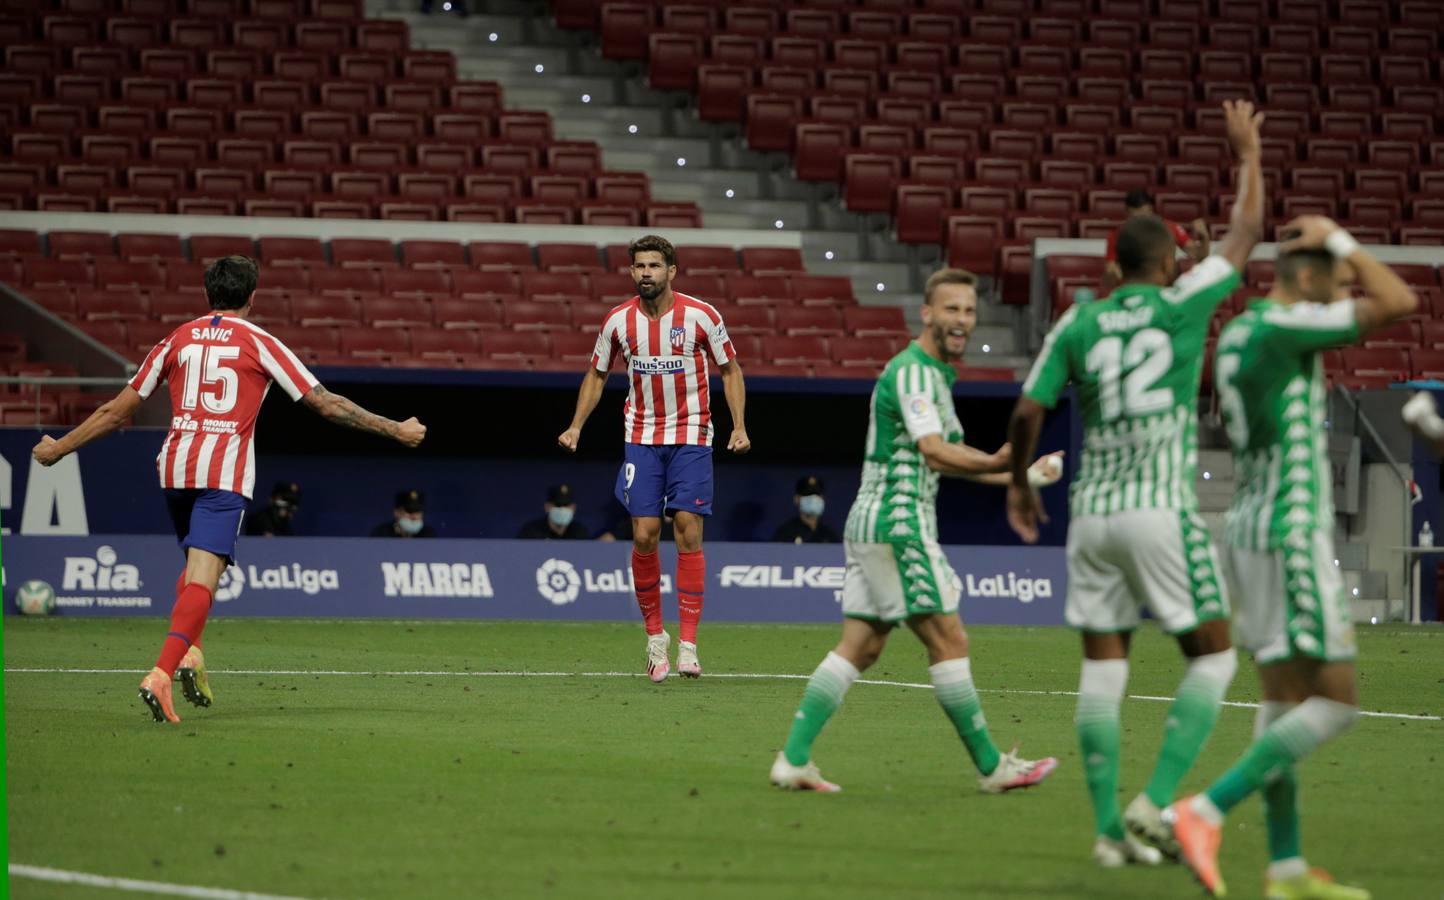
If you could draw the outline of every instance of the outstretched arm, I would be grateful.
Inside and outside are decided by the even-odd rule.
[[[725,396],[732,419],[733,429],[726,448],[739,455],[750,451],[750,440],[747,434],[745,424],[745,385],[743,373],[735,359],[724,364],[720,367]]]
[[[990,454],[965,444],[946,442],[939,433],[924,435],[918,442],[918,447],[930,469],[944,475],[980,479],[974,477],[1006,472],[1010,464],[1011,450],[1009,444],[1004,444],[997,452]]]
[[[106,436],[124,425],[132,416],[142,401],[140,394],[128,384],[113,398],[98,408],[80,425],[58,440],[45,435],[32,451],[33,458],[43,466],[51,466],[67,455],[96,440]]]
[[[577,448],[582,427],[600,400],[606,382],[607,374],[598,370],[594,367],[589,367],[583,378],[572,422],[569,426],[558,438],[558,445],[574,453]]]
[[[301,399],[306,406],[332,423],[391,438],[409,447],[416,447],[423,441],[427,429],[415,417],[399,422],[371,413],[343,396],[330,392],[324,386],[318,385]]]

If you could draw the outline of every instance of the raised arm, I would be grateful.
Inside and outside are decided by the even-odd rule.
[[[51,466],[67,455],[96,440],[108,435],[124,425],[132,416],[142,401],[140,394],[128,384],[113,398],[95,410],[85,421],[57,441],[46,434],[32,450],[33,458],[43,466]]]
[[[1361,247],[1353,237],[1336,223],[1324,216],[1301,216],[1286,226],[1298,231],[1298,236],[1280,245],[1280,251],[1285,253],[1299,249],[1323,247],[1329,250],[1336,260],[1347,262],[1366,295],[1355,299],[1355,317],[1362,334],[1377,329],[1416,313],[1419,303],[1417,295],[1397,274]]]
[[[1218,245],[1216,252],[1230,263],[1236,271],[1242,271],[1253,249],[1264,237],[1264,187],[1261,170],[1261,145],[1260,128],[1264,118],[1249,101],[1225,101],[1224,106],[1228,139],[1239,162],[1236,183],[1238,191],[1230,216],[1228,231]]]
[[[574,453],[577,448],[582,427],[600,400],[608,374],[590,366],[583,377],[573,418],[571,424],[558,438],[558,445]]]
[[[317,385],[303,397],[302,401],[307,407],[332,423],[391,438],[406,446],[415,448],[423,441],[427,429],[415,417],[399,422],[371,413],[343,396],[330,392],[321,385]]]
[[[749,451],[751,446],[745,425],[745,384],[743,374],[739,364],[734,359],[720,366],[725,396],[732,419],[733,427],[726,449],[738,454],[743,454]]]

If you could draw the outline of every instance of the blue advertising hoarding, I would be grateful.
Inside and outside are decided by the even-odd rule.
[[[230,568],[217,593],[214,611],[218,615],[628,621],[638,618],[626,542],[333,538],[242,538],[236,566]],[[22,584],[42,580],[54,590],[59,616],[168,615],[183,559],[173,537],[145,535],[65,536],[3,536],[4,609],[15,614],[15,593]],[[798,545],[717,542],[707,544],[706,620],[740,622],[837,622],[844,571],[840,545]],[[1063,624],[1065,552],[1057,547],[950,546],[944,549],[963,582],[962,615],[968,623],[1044,625]],[[664,609],[671,609],[675,555],[662,548]]]

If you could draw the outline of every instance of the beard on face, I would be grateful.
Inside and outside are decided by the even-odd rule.
[[[642,299],[650,301],[656,299],[662,293],[666,286],[666,281],[653,281],[649,283],[638,283],[637,287],[639,295]]]
[[[935,325],[931,327],[935,344],[945,356],[953,359],[961,358],[965,350],[968,337],[964,336],[964,349],[954,353],[950,351],[948,343],[950,329],[942,325]]]

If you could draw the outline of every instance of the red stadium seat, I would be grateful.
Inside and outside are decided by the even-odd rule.
[[[814,362],[827,362],[832,360],[827,339],[818,335],[800,335],[796,336],[778,335],[764,337],[762,355],[768,361],[774,364],[808,364]]]
[[[395,266],[397,262],[396,250],[391,240],[372,238],[337,238],[331,240],[329,244],[332,262],[334,266],[348,267],[359,266],[364,267],[387,266]]]
[[[351,298],[344,296],[318,296],[292,297],[292,314],[298,324],[305,326],[331,326],[346,325],[359,326],[361,322],[358,303]]]

